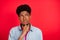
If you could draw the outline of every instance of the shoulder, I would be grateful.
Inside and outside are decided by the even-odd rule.
[[[38,39],[43,40],[43,34],[41,29],[35,26],[32,26],[34,31],[34,34],[36,35],[36,39],[37,37]]]
[[[35,26],[32,26],[32,30],[39,33],[42,33],[41,29]]]
[[[10,29],[10,33],[14,33],[17,29],[18,31],[18,26],[15,26]]]

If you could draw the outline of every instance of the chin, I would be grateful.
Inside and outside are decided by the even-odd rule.
[[[29,24],[27,23],[21,23],[24,24]]]

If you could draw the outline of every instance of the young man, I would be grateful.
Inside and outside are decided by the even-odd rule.
[[[20,24],[20,25],[15,27],[10,30],[10,32],[8,40],[42,40],[42,33],[40,29],[36,28],[36,27],[31,25],[30,21],[31,15],[31,7],[30,9],[29,5],[25,4],[23,5],[21,5],[17,7],[16,12],[21,23]]]

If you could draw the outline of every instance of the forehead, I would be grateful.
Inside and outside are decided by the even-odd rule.
[[[28,14],[28,15],[30,14],[26,11],[23,11],[19,14],[22,15]]]

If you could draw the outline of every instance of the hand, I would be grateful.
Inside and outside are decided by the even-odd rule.
[[[19,40],[22,40],[29,30],[29,25],[22,26],[22,29],[23,27],[22,33],[20,37]]]

